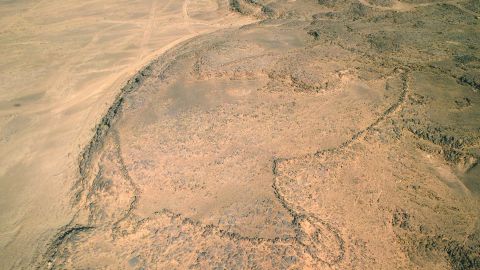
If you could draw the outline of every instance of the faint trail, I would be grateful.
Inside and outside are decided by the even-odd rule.
[[[182,7],[182,14],[183,22],[186,26],[188,30],[191,34],[195,33],[195,31],[192,27],[192,21],[190,16],[188,13],[188,7],[190,3],[190,0],[184,0]]]
[[[185,23],[189,24],[190,18],[189,13],[188,15],[188,10],[189,0],[185,0],[183,1],[182,10],[182,15],[184,22]]]
[[[478,19],[480,19],[480,14],[466,8],[460,5],[459,2],[453,1],[451,2],[445,2],[446,5],[449,5],[455,7],[460,10],[464,12],[477,18]]]
[[[141,46],[141,51],[140,58],[144,58],[147,53],[147,45],[151,37],[152,30],[155,24],[156,12],[157,1],[153,1],[150,10],[148,21],[145,26],[142,38],[140,48]],[[167,6],[169,2],[168,3],[164,5]]]
[[[31,7],[22,13],[14,17],[17,19],[15,19],[10,23],[8,25],[4,26],[4,30],[9,29],[16,25],[19,21],[25,21],[25,16],[29,15],[37,11],[36,10],[36,9],[46,2],[51,2],[49,1],[44,0],[36,2],[32,7]]]
[[[358,0],[358,2],[366,6],[380,10],[392,10],[407,11],[415,8],[417,5],[405,3],[397,1],[394,1],[392,5],[390,6],[384,6],[376,5],[371,3],[367,0]],[[429,3],[426,4],[429,5]]]
[[[390,10],[403,11],[407,11],[420,7],[424,7],[436,5],[447,5],[454,6],[468,14],[475,16],[479,16],[479,14],[464,8],[458,4],[458,1],[446,1],[442,2],[422,3],[407,3],[398,1],[394,1],[392,5],[390,6],[386,6],[376,5],[371,3],[367,0],[358,0],[358,2],[366,6],[380,10]]]

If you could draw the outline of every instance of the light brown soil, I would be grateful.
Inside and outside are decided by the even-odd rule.
[[[137,71],[167,50],[192,37],[227,27],[233,27],[252,22],[252,18],[243,17],[229,11],[228,4],[214,1],[114,1],[107,0],[81,1],[49,0],[45,1],[1,1],[0,7],[0,201],[0,269],[31,269],[32,260],[42,255],[54,235],[72,218],[71,199],[71,189],[78,176],[78,157],[86,144],[90,141],[95,126],[112,103],[119,90]],[[211,17],[202,17],[203,12]]]
[[[234,26],[194,37],[168,49],[129,80],[99,123],[92,138],[80,154],[78,174],[68,197],[74,217],[57,231],[33,263],[36,267],[54,269],[453,269],[480,269],[479,179],[480,139],[480,68],[478,12],[473,1],[446,2],[442,1],[263,1],[235,0],[217,9],[260,21],[240,27]],[[182,6],[184,23],[194,20],[213,20],[206,1],[197,3],[198,10],[189,12],[188,1]]]

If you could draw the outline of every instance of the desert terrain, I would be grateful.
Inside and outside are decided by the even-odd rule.
[[[0,269],[480,269],[480,19],[480,3],[476,0],[449,1],[433,0],[264,0],[96,1],[8,1],[0,3],[1,38],[0,147]]]
[[[0,2],[0,80],[0,137],[0,269],[30,269],[34,259],[44,252],[46,245],[62,226],[68,223],[72,217],[71,198],[72,185],[78,177],[78,157],[90,140],[96,124],[110,106],[122,86],[141,68],[170,48],[197,35],[227,27],[249,23],[252,19],[229,12],[227,3],[217,3],[212,1],[4,1]],[[189,16],[200,12],[209,16]]]

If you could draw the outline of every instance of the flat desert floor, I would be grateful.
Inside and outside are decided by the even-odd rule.
[[[443,1],[439,0],[292,0],[76,1],[0,1],[0,90],[0,269],[470,269],[480,269],[480,3],[476,0]]]

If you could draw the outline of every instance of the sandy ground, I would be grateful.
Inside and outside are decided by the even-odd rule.
[[[190,1],[150,2],[74,2],[2,3],[2,58],[2,110],[0,258],[2,268],[93,269],[480,269],[480,132],[479,126],[480,112],[480,5],[478,1],[402,0],[275,0]]]
[[[143,66],[163,52],[181,42],[200,34],[250,22],[252,19],[228,12],[227,3],[212,1],[4,1],[0,3],[0,140],[0,269],[24,267],[43,249],[46,241],[71,218],[70,199],[69,193],[77,173],[79,153],[90,139],[94,126],[111,103],[123,84]]]

